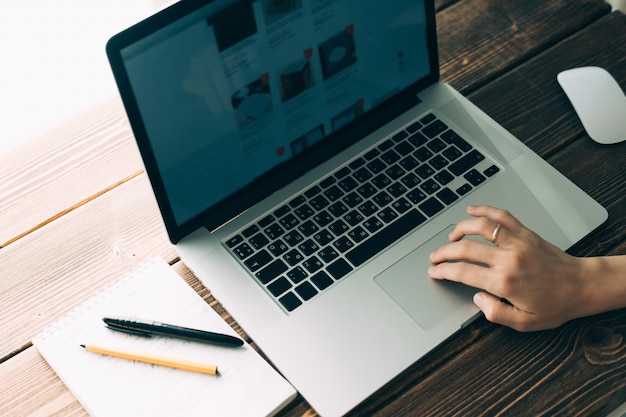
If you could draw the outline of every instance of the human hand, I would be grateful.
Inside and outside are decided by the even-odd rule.
[[[505,325],[520,331],[531,331],[558,327],[568,320],[591,313],[584,304],[589,294],[584,274],[585,264],[584,259],[571,256],[549,243],[524,226],[507,211],[487,206],[469,206],[466,212],[475,218],[460,221],[449,236],[451,243],[443,246],[432,253],[429,258],[434,265],[428,270],[431,278],[457,281],[486,291],[475,294],[474,301],[489,321]],[[468,235],[477,235],[495,244],[462,238]]]

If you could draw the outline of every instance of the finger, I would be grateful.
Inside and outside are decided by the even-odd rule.
[[[431,278],[441,280],[446,280],[458,282],[477,288],[483,289],[487,291],[491,290],[491,284],[496,279],[493,271],[489,268],[466,262],[445,262],[437,265],[433,265],[428,269],[428,273]]]
[[[496,257],[498,249],[491,245],[473,240],[469,239],[465,239],[454,242],[444,245],[432,252],[429,256],[430,261],[435,264],[447,261],[457,261],[461,260],[466,261],[485,264],[491,264]]]
[[[493,242],[495,237],[499,236],[506,227],[499,223],[493,221],[486,217],[478,217],[471,219],[466,219],[458,222],[453,231],[449,235],[449,239],[454,242],[462,239],[464,236],[477,235],[488,241]],[[498,229],[497,236],[494,236],[494,231]]]
[[[488,321],[507,326],[521,332],[525,332],[535,330],[534,318],[531,314],[519,309],[513,305],[502,301],[501,299],[485,292],[479,292],[474,295],[473,301],[483,313]]]
[[[491,206],[467,206],[467,213],[474,217],[484,217],[490,220],[495,224],[500,224],[510,230],[515,231],[524,226],[508,211]]]

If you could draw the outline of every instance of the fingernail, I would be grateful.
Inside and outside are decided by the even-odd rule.
[[[475,303],[481,310],[485,301],[485,297],[484,294],[480,293],[476,293],[473,298],[474,303]]]
[[[435,255],[434,251],[433,253],[432,251],[429,255],[429,259],[432,261],[434,259]]]
[[[436,269],[432,266],[428,268],[428,272],[429,276],[432,276],[435,270]]]

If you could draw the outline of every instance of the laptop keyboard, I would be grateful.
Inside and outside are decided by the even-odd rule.
[[[387,247],[467,194],[498,172],[498,166],[467,142],[433,114],[429,113],[325,178],[304,192],[227,240],[224,244],[277,302],[289,313],[315,297]]]

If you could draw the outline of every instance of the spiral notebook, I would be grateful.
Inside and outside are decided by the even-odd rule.
[[[236,332],[161,258],[154,258],[123,277],[107,289],[88,300],[38,334],[33,342],[41,354],[89,413],[97,417],[120,416],[173,416],[265,416],[274,414],[295,397],[296,390],[247,343],[238,349],[160,337],[144,338],[107,329],[101,319],[108,315],[133,316],[237,336]],[[93,354],[81,348],[80,344],[99,344],[218,364],[219,377]]]

